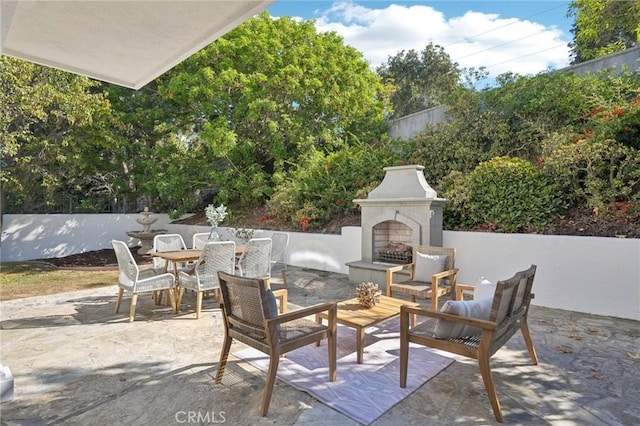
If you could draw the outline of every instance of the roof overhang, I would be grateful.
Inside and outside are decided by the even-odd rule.
[[[276,0],[263,0],[247,1],[242,0],[220,1],[216,0],[126,1],[115,1],[1,0],[0,53],[32,62],[131,88],[138,89],[273,3]]]

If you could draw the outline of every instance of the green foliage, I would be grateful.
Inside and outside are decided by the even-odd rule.
[[[580,75],[568,72],[541,73],[534,76],[520,76],[512,74],[504,74],[498,77],[499,86],[483,93],[485,107],[499,112],[508,119],[511,126],[519,126],[523,123],[532,123],[543,132],[549,132],[568,125],[580,124],[580,117],[607,102],[617,103],[625,99],[628,93],[638,86],[638,76],[628,72],[616,76],[610,68],[597,72]]]
[[[467,227],[479,226],[502,232],[515,232],[526,229],[541,229],[555,218],[562,207],[558,190],[539,170],[526,160],[504,157],[497,157],[482,163],[463,180],[460,176],[450,175],[449,181],[441,195],[452,198],[450,209]]]
[[[476,192],[482,185],[472,186],[467,177],[478,173],[476,166],[495,157],[516,157],[537,164],[544,164],[544,171],[555,183],[550,188],[559,204],[550,204],[553,213],[560,204],[591,208],[598,214],[611,217],[615,214],[617,203],[637,203],[640,193],[638,156],[640,141],[637,89],[640,85],[640,75],[627,72],[615,76],[610,70],[591,74],[548,73],[532,76],[503,75],[498,78],[499,87],[478,92],[460,88],[448,95],[449,121],[430,126],[413,139],[416,149],[409,158],[409,162],[426,165],[425,176],[449,202],[445,206],[444,223],[450,229],[487,226],[510,232],[525,227],[541,228],[543,222],[538,215],[528,220],[511,212],[512,217],[502,218],[496,212],[477,211]],[[529,206],[528,212],[536,212],[536,206]],[[484,224],[485,217],[491,224]]]
[[[574,0],[569,7],[568,16],[575,16],[575,22],[572,31],[574,35],[574,40],[571,46],[574,58],[573,63],[578,63],[610,54],[635,46],[640,39],[640,3],[636,0]]]
[[[442,104],[443,96],[457,86],[457,81],[460,73],[457,68],[457,64],[453,63],[442,47],[429,43],[420,53],[414,50],[402,51],[388,59],[387,63],[381,65],[377,70],[384,82],[396,85],[390,97],[394,112],[393,117],[402,117],[409,114]]]
[[[219,189],[218,201],[248,205],[261,203],[269,197],[279,176],[284,175],[312,151],[328,153],[337,149],[354,135],[365,140],[379,137],[387,131],[385,124],[387,89],[369,68],[361,53],[348,46],[334,33],[317,33],[312,21],[298,22],[290,18],[273,19],[264,12],[241,25],[179,65],[159,88],[159,93],[176,105],[183,115],[176,124],[182,133],[188,135],[192,182],[188,190],[204,188],[213,184]]]
[[[564,138],[550,138],[545,141],[545,168],[562,186],[574,205],[585,205],[594,211],[597,216],[611,217],[615,214],[617,202],[640,202],[640,91],[630,102],[622,102],[617,105],[597,108],[583,116],[584,123],[580,134],[573,133]]]
[[[111,175],[104,164],[109,158],[110,125],[109,105],[102,93],[93,93],[98,85],[86,78],[20,60],[2,56],[0,60],[0,150],[0,181],[2,185],[3,209],[7,208],[7,202],[14,211],[39,210],[54,204],[60,192],[85,197],[92,193],[111,191],[109,184]]]
[[[310,153],[303,164],[290,174],[276,187],[273,195],[266,205],[270,213],[298,224],[306,219],[311,230],[336,216],[353,214],[358,208],[352,201],[353,199],[366,197],[365,190],[374,188],[384,177],[383,167],[400,164],[400,160],[389,143],[377,142],[370,144],[364,143],[346,144],[339,150],[329,154],[324,154],[318,151]]]

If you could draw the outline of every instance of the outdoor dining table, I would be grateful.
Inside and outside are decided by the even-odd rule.
[[[164,272],[168,272],[169,262],[173,263],[173,272],[176,278],[177,283],[178,271],[177,265],[180,263],[189,262],[198,260],[202,253],[202,249],[184,249],[182,250],[159,252],[150,252],[151,256],[165,259],[165,268]],[[236,244],[236,256],[241,256],[245,248],[245,244]]]
[[[176,294],[176,304],[174,307],[174,313],[178,312],[180,302],[182,298],[181,289],[179,283],[179,274],[178,263],[197,261],[202,253],[202,249],[184,249],[180,250],[160,252],[154,251],[150,253],[152,257],[156,257],[165,259],[165,267],[164,272],[168,271],[169,264],[173,263],[173,273],[175,278]],[[236,256],[241,256],[245,248],[245,244],[236,244]]]

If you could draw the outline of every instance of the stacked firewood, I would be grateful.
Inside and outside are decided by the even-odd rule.
[[[370,282],[363,282],[357,285],[357,296],[359,304],[366,308],[370,308],[376,305],[379,301],[379,296],[381,295],[381,291],[378,288],[378,284]]]
[[[412,247],[406,244],[397,242],[389,242],[389,247],[397,251],[409,259],[413,258],[412,257]]]

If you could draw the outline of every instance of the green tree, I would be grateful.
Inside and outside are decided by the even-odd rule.
[[[574,16],[575,20],[572,30],[575,39],[570,45],[573,57],[572,63],[578,63],[603,56],[635,46],[640,39],[640,2],[636,0],[575,0],[569,5],[568,16]]]
[[[114,120],[116,124],[118,138],[113,141],[113,151],[114,165],[117,170],[117,177],[114,182],[121,197],[138,200],[142,199],[154,210],[169,212],[176,216],[191,210],[198,202],[198,188],[206,186],[199,180],[203,173],[193,173],[191,167],[193,163],[192,153],[188,149],[188,139],[194,136],[183,132],[179,128],[189,129],[189,125],[181,125],[184,115],[176,104],[159,93],[159,88],[166,84],[173,72],[169,72],[137,91],[113,85],[106,85],[113,108]]]
[[[451,91],[457,86],[460,73],[457,68],[457,64],[453,63],[442,47],[429,43],[420,53],[412,49],[408,51],[401,51],[393,57],[389,57],[387,62],[378,67],[377,71],[385,83],[396,85],[391,97],[394,112],[393,118],[400,117],[435,106],[442,104],[443,95]]]
[[[353,140],[373,140],[386,132],[385,116],[387,105],[388,90],[369,68],[361,53],[343,43],[343,39],[333,32],[318,34],[312,21],[298,22],[290,18],[273,19],[265,12],[246,22],[179,65],[159,87],[159,93],[178,107],[183,115],[177,124],[189,149],[190,169],[193,181],[217,186],[219,202],[239,201],[247,205],[262,202],[270,196],[273,185],[297,163],[300,156],[313,152],[330,152]]]
[[[103,161],[108,152],[110,108],[104,94],[99,92],[99,85],[87,78],[3,56],[0,59],[0,138],[2,142],[0,149],[0,180],[2,184],[3,210],[10,201],[12,209],[19,211],[41,210],[56,203],[62,194],[83,197],[93,192],[109,192],[109,174],[103,170]]]

